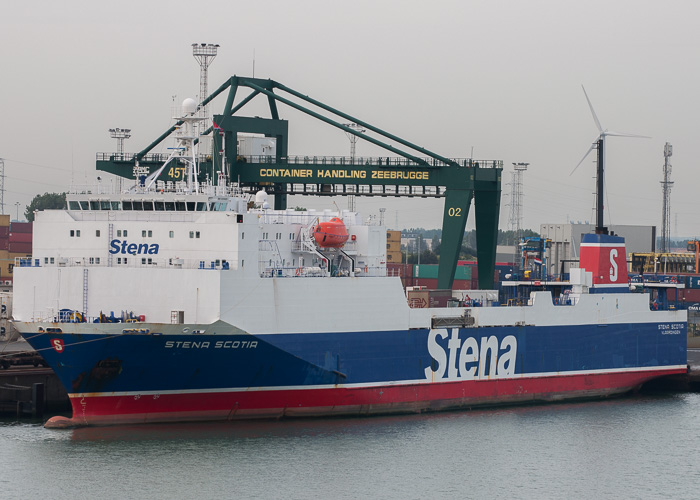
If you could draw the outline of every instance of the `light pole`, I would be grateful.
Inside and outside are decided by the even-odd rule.
[[[15,203],[16,207],[16,220],[19,221],[19,210],[20,202],[17,202]]]

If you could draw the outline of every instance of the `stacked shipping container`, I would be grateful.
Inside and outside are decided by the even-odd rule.
[[[387,231],[387,263],[401,263],[403,259],[402,260],[401,243],[401,231]]]
[[[0,215],[0,284],[5,284],[11,281],[15,258],[31,256],[32,251],[32,223],[28,222],[10,222],[10,215]]]

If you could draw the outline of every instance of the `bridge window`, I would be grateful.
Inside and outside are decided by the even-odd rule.
[[[155,211],[165,211],[165,203],[161,201],[158,201],[154,202]]]
[[[129,211],[133,209],[132,202],[133,201],[123,201],[122,204],[122,209],[126,211],[126,210],[130,210]]]
[[[143,209],[143,202],[141,201],[133,201],[132,204],[133,210],[136,211],[142,211]]]
[[[78,202],[76,201],[69,201],[69,209],[72,210],[80,210],[80,206]]]
[[[118,201],[111,201],[111,209],[114,210],[120,210],[120,202]]]
[[[181,201],[176,201],[175,204],[175,210],[178,211],[186,211],[186,206],[185,202]]]
[[[146,211],[153,211],[153,202],[151,201],[144,201],[143,204],[143,210]]]
[[[89,210],[89,202],[87,201],[80,201],[80,205],[82,210]]]
[[[169,231],[169,238],[174,238],[174,231]]]
[[[195,211],[196,203],[194,202],[186,202],[186,206],[187,210],[188,211],[192,212]]]
[[[100,210],[100,205],[98,201],[90,201],[90,210]]]
[[[96,230],[96,237],[100,237],[100,230]]]
[[[207,209],[207,204],[204,202],[197,202],[196,207],[196,211],[206,211]]]
[[[110,201],[102,201],[100,202],[101,210],[109,210],[111,209],[111,205]]]
[[[173,202],[165,202],[164,205],[165,211],[175,211],[175,203]]]

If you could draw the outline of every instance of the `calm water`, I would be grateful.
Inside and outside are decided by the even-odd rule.
[[[41,424],[0,420],[0,498],[281,498],[690,498],[700,498],[700,394],[637,396],[603,402],[564,404],[416,416],[217,424],[177,424],[55,431],[42,428]]]

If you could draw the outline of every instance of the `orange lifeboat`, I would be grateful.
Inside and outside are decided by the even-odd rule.
[[[333,217],[327,222],[319,222],[314,229],[313,233],[315,241],[320,247],[333,248],[341,248],[349,238],[347,230],[342,220],[337,217]]]

